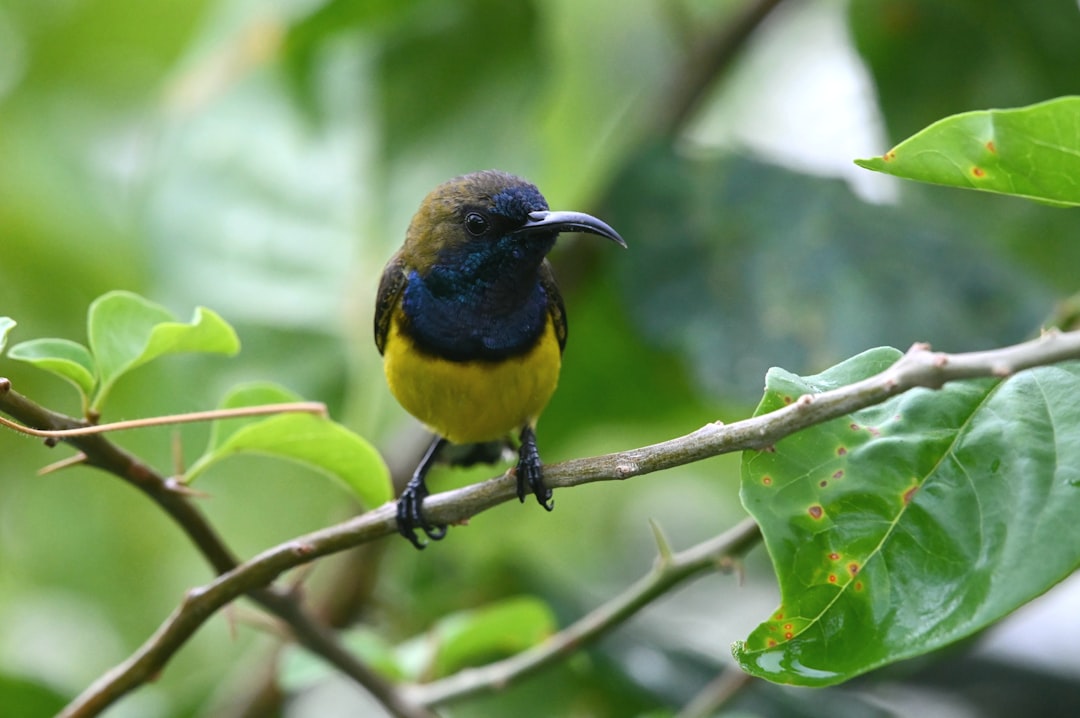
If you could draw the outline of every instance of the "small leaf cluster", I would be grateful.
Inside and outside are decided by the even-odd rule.
[[[88,346],[63,338],[40,338],[16,344],[7,352],[10,358],[30,363],[71,383],[80,393],[84,415],[93,422],[100,416],[110,391],[124,375],[156,359],[174,354],[198,352],[233,356],[241,347],[235,329],[216,313],[203,307],[197,308],[190,323],[180,322],[165,308],[129,291],[112,291],[91,303],[87,322]],[[238,453],[262,454],[298,463],[339,480],[366,506],[377,506],[392,498],[388,470],[379,453],[369,442],[334,421],[306,413],[283,413],[265,418],[239,418],[215,421],[207,448],[185,473],[184,481],[190,482],[219,462]],[[299,396],[280,386],[262,383],[239,386],[227,393],[219,408],[224,410],[301,401]],[[0,317],[0,352],[4,347],[8,333],[17,323],[9,317]]]

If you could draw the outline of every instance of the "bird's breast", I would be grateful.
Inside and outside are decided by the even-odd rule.
[[[392,317],[384,355],[384,368],[391,392],[405,409],[435,432],[455,443],[474,443],[498,440],[528,424],[534,424],[555,390],[561,365],[561,353],[554,327],[549,315],[545,314],[540,334],[523,353],[495,360],[454,360],[437,356],[419,347],[411,331],[405,331],[406,318],[400,307]]]

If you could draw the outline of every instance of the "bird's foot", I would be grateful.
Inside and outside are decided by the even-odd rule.
[[[430,523],[423,513],[422,506],[423,500],[430,494],[425,481],[426,474],[446,442],[439,437],[435,437],[410,480],[398,498],[396,514],[398,532],[418,549],[423,549],[427,544],[419,539],[416,533],[418,527],[431,540],[440,540],[446,535],[447,527]]]
[[[534,493],[538,502],[548,511],[553,510],[552,490],[543,483],[543,468],[536,444],[535,434],[531,427],[526,426],[521,433],[521,446],[519,452],[519,460],[516,468],[517,488],[518,499],[523,503],[528,492]]]
[[[443,525],[435,525],[430,523],[423,513],[422,506],[423,500],[430,494],[423,480],[419,482],[410,481],[398,499],[397,508],[397,527],[400,534],[407,539],[418,549],[424,549],[427,542],[422,542],[416,534],[417,527],[423,531],[427,538],[433,540],[440,540],[446,535],[447,527]]]

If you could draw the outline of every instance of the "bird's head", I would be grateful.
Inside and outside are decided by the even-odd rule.
[[[605,237],[625,247],[625,241],[607,224],[590,215],[578,212],[550,211],[547,202],[536,186],[520,178],[500,171],[488,170],[457,177],[437,186],[424,200],[409,226],[403,253],[407,264],[424,275],[436,269],[448,272],[465,281],[482,281],[526,273],[534,273],[554,244],[559,232],[589,233]]]

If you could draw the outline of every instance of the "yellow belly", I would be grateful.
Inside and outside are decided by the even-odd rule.
[[[417,351],[410,338],[399,331],[399,317],[395,316],[391,322],[384,353],[384,370],[392,393],[402,406],[436,433],[455,443],[473,443],[498,440],[528,424],[533,426],[555,390],[561,365],[561,355],[553,326],[549,319],[542,338],[528,354],[498,362],[455,362],[430,357]]]

